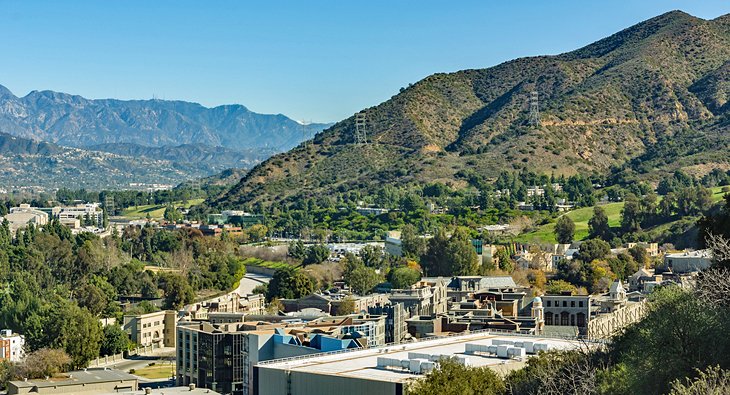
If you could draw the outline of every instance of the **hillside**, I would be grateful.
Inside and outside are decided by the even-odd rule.
[[[178,146],[182,144],[200,144],[212,147],[226,147],[233,150],[264,148],[280,151],[289,149],[327,126],[322,124],[303,125],[281,114],[272,115],[255,113],[240,105],[224,105],[209,109],[199,104],[181,101],[151,100],[133,100],[127,101],[110,99],[92,100],[75,95],[50,91],[33,91],[23,97],[17,97],[5,87],[0,86],[0,131],[21,137],[52,142],[60,145],[84,148],[91,145],[115,143],[130,143],[146,146]]]
[[[20,186],[41,186],[46,189],[65,187],[93,189],[109,189],[129,188],[131,183],[156,184],[169,184],[174,185],[185,180],[210,174],[206,168],[191,164],[166,160],[153,160],[140,157],[128,156],[102,152],[63,147],[51,143],[35,141],[0,133],[0,188],[5,190]]]
[[[174,146],[151,147],[130,143],[109,143],[89,146],[88,150],[114,153],[125,156],[151,158],[176,162],[193,164],[197,167],[205,170],[210,174],[233,168],[251,168],[277,152],[266,148],[233,150],[221,147],[212,147],[200,144],[186,144]]]
[[[367,111],[368,145],[355,145],[355,116],[351,117],[316,135],[312,143],[275,156],[254,168],[235,188],[208,204],[220,209],[253,202],[269,202],[355,190],[371,190],[386,184],[406,185],[436,180],[464,187],[467,175],[494,176],[500,171],[527,168],[548,174],[607,173],[612,170],[654,181],[664,172],[683,166],[698,174],[716,167],[728,168],[730,116],[730,15],[707,21],[676,10],[645,21],[578,50],[564,54],[517,59],[490,68],[431,75]],[[538,91],[541,125],[529,124],[529,98],[532,91]]]

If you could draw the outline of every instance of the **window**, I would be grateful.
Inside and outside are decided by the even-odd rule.
[[[575,301],[571,301],[571,307],[575,307]]]
[[[567,307],[567,301],[563,300],[562,305],[563,307]]]
[[[546,307],[551,307],[551,301],[549,300],[547,301],[546,302]]]
[[[579,307],[584,307],[584,302],[583,301],[579,301]]]

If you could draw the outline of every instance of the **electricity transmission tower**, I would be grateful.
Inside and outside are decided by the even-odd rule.
[[[106,195],[105,197],[104,204],[104,208],[107,212],[107,216],[113,216],[115,213],[115,209],[114,196],[110,195]]]
[[[367,144],[367,129],[368,125],[367,114],[365,110],[356,113],[355,124],[355,140],[357,144],[362,145]]]
[[[540,118],[538,96],[538,91],[531,91],[530,99],[529,104],[529,124],[539,128],[540,125]]]

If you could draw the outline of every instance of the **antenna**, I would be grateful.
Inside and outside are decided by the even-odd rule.
[[[366,109],[356,114],[355,123],[355,140],[357,144],[363,145],[367,144],[367,130],[368,122]]]
[[[104,209],[106,210],[108,216],[113,216],[115,213],[115,209],[114,196],[112,195],[106,194],[108,195],[105,195],[104,205]]]
[[[529,124],[530,124],[536,127],[540,127],[540,118],[538,96],[538,92],[535,90],[531,91],[529,106]]]

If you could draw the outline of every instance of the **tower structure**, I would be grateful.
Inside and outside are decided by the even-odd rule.
[[[356,143],[362,145],[367,144],[367,131],[368,125],[367,112],[364,110],[357,113],[355,119],[355,139]]]
[[[529,108],[529,122],[531,126],[540,127],[540,117],[539,108],[538,93],[536,90],[532,90],[530,95]]]
[[[106,212],[108,216],[113,216],[115,213],[115,208],[114,197],[115,196],[106,194],[104,200],[104,209]]]

